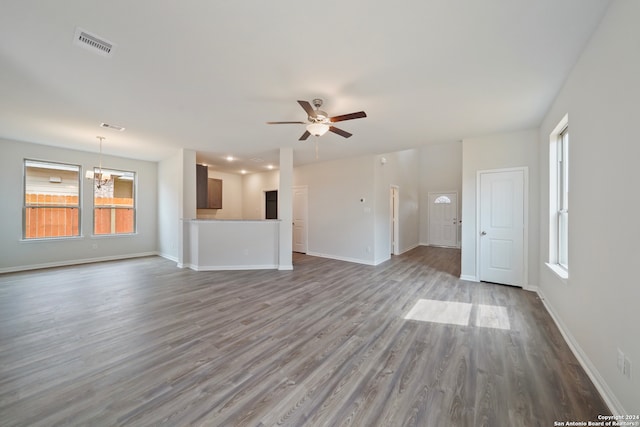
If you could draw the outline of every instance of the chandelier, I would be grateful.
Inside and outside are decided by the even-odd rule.
[[[102,142],[107,138],[100,136],[95,137],[100,141],[99,165],[98,172],[90,171],[91,170],[86,171],[85,177],[88,179],[93,179],[97,188],[100,189],[104,185],[108,183],[111,179],[111,174],[108,172],[104,172],[102,168]]]

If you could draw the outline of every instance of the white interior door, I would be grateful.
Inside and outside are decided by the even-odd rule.
[[[429,225],[429,244],[434,246],[457,247],[458,243],[458,221],[457,216],[458,210],[457,193],[453,192],[441,193],[428,193],[429,215],[428,223]]]
[[[480,280],[497,283],[519,286],[523,286],[525,282],[525,175],[525,169],[490,171],[479,173],[479,268]]]
[[[293,200],[293,236],[292,249],[294,252],[307,253],[307,241],[308,209],[308,191],[306,186],[302,187],[294,187],[292,192]]]

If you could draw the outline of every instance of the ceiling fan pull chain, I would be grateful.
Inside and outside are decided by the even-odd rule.
[[[315,143],[315,151],[316,159],[317,161],[319,157],[318,152],[318,140],[316,136]]]

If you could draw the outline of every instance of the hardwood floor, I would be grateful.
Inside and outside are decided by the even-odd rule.
[[[597,415],[609,412],[535,294],[517,288],[458,280],[460,252],[453,249],[420,247],[375,267],[294,254],[294,271],[197,272],[175,268],[175,263],[157,257],[0,275],[0,425],[9,426],[89,425],[94,426],[200,425],[207,426],[341,426],[552,426],[555,421],[596,420]],[[403,319],[419,299],[472,303],[468,326]],[[479,305],[506,307],[510,329],[480,327],[476,323]]]

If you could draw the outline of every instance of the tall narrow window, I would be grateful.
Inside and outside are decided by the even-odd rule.
[[[130,234],[135,232],[135,202],[136,174],[132,172],[94,168],[94,177],[108,177],[101,180],[96,178],[94,182],[94,235]]]
[[[76,165],[30,160],[24,160],[24,180],[23,239],[58,238],[80,236],[79,194],[80,167]]]
[[[569,250],[568,245],[569,227],[569,137],[568,116],[565,116],[550,135],[550,171],[549,194],[550,215],[549,222],[550,227],[549,266],[564,279],[568,277],[569,262],[568,260]]]
[[[563,269],[568,270],[568,222],[569,218],[568,203],[569,186],[568,165],[569,160],[568,156],[569,136],[568,128],[565,128],[558,137],[558,142],[557,146],[558,152],[557,172],[558,176],[558,187],[557,191],[558,197],[557,208],[557,236],[558,234],[557,262]]]

